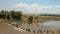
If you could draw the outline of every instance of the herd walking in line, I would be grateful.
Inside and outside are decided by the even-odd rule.
[[[37,30],[33,30],[28,28],[24,28],[22,25],[21,28],[19,27],[21,29],[25,30],[24,31],[36,33],[55,33],[55,31],[51,30],[44,30],[43,28],[43,30],[36,28],[39,30],[35,31]],[[29,23],[28,26],[30,26]],[[37,24],[36,26],[38,27]],[[41,25],[41,27],[42,27],[42,26]]]

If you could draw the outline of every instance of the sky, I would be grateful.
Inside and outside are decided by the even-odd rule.
[[[38,14],[42,13],[55,14],[60,14],[60,0],[0,0],[0,10],[14,10],[23,11],[21,12],[25,13]]]

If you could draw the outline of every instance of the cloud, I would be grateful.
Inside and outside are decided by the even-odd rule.
[[[16,7],[23,7],[24,6],[25,7],[29,5],[26,4],[17,4],[13,6]]]
[[[30,5],[26,4],[16,4],[13,6],[15,10],[19,10],[23,12],[24,13],[31,13],[36,14],[45,13],[56,14],[60,14],[60,5],[58,6],[48,5],[50,6],[43,6],[45,5],[41,6],[43,5],[34,4]]]

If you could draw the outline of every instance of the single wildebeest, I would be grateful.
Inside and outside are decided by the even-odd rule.
[[[34,33],[35,33],[34,29],[33,32]]]
[[[25,30],[30,32],[30,29],[27,29]]]

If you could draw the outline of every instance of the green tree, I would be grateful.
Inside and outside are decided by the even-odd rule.
[[[8,13],[9,15],[9,12],[5,10],[4,14],[6,19],[7,19]]]
[[[29,22],[32,22],[33,20],[33,16],[30,16],[28,19]]]
[[[10,10],[10,16],[13,18],[11,19],[15,19],[14,16],[15,11],[13,9],[11,12]]]
[[[22,20],[22,12],[20,11],[11,11],[10,14],[12,18],[18,20]]]
[[[22,20],[22,12],[15,12],[15,16],[14,14],[15,18],[15,19],[20,20]]]
[[[4,10],[2,10],[1,12],[2,16],[4,14]]]
[[[3,9],[0,14],[0,18],[1,18],[5,19],[6,15],[4,14],[5,12]]]

